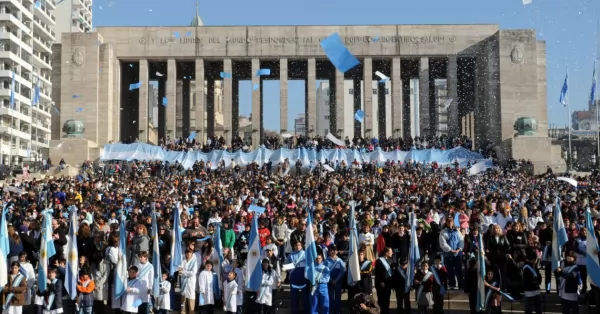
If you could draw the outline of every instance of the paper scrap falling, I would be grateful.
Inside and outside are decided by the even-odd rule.
[[[174,37],[178,39],[179,37],[180,39],[180,36],[178,32],[174,32]]]
[[[63,143],[62,142],[58,144],[55,148],[56,149],[60,149],[62,147]]]
[[[232,78],[232,75],[230,73],[224,72],[220,72],[220,77],[224,79],[227,78]]]
[[[60,113],[58,109],[56,108],[58,107],[53,107],[54,109],[57,113],[58,114],[60,115]]]
[[[73,97],[71,98],[75,99],[80,98],[80,96],[76,94],[75,94],[71,96]]]
[[[133,64],[129,64],[129,67],[132,68],[135,66]]]
[[[265,75],[263,76],[269,76],[271,74],[271,70],[269,69],[259,69],[256,74],[257,78],[259,76]]]
[[[351,53],[345,46],[343,42],[338,33],[334,33],[320,42],[321,46],[328,58],[332,63],[340,72],[344,73],[358,65],[359,63],[358,59],[354,56]]]
[[[382,73],[383,72],[377,71],[376,70],[375,75],[379,77],[380,79],[379,83],[384,83],[390,80],[390,78]]]
[[[156,76],[162,77],[163,75],[163,74],[157,71],[155,74],[156,74]]]
[[[41,2],[40,1],[36,1],[35,4],[35,8],[40,9],[41,7]]]
[[[167,97],[163,97],[162,101],[162,105],[166,107],[168,105],[168,101]]]
[[[531,4],[532,2],[532,0],[522,0],[523,5]]]
[[[364,112],[361,110],[357,110],[354,116],[355,120],[359,121],[359,122],[363,123],[364,116]]]
[[[329,140],[338,146],[345,146],[345,145],[344,141],[340,140],[330,133],[328,133],[326,137]]]
[[[377,42],[379,38],[379,35],[376,36],[372,38],[372,42]]]
[[[131,123],[135,124],[136,122],[136,120],[135,120]]]
[[[186,32],[186,36],[188,37],[192,36],[192,32],[191,31],[187,31],[189,32]]]
[[[104,8],[101,6],[97,7],[101,10]]]
[[[84,109],[81,107],[79,108],[78,109],[77,107],[76,112],[83,112]]]
[[[253,85],[253,90],[255,91],[259,89],[260,87],[260,85],[256,83]]]
[[[444,103],[444,108],[442,109],[446,110],[448,109],[451,104],[452,104],[453,100],[452,98],[449,98],[445,100]]]
[[[138,89],[141,87],[142,82],[141,81],[137,83],[130,84],[129,89],[130,91]]]

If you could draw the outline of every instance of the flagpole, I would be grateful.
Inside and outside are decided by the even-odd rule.
[[[595,91],[597,90],[596,83],[596,75],[595,77],[596,69],[596,63],[600,55],[600,41],[597,41],[597,49],[596,58],[594,64],[594,96],[592,100],[592,106],[595,102],[596,108],[596,118],[597,146],[596,165],[595,165],[597,169],[600,164],[600,114],[598,109],[598,103],[595,98]],[[597,20],[597,39],[600,35],[600,20]]]
[[[567,172],[568,171],[572,170],[572,166],[573,162],[572,157],[572,151],[571,136],[572,122],[569,98],[568,87],[566,93],[565,97],[565,101],[567,105],[568,115],[568,146],[569,152],[568,150],[569,158],[569,163],[567,168]],[[567,67],[566,73],[567,77],[566,79],[567,81],[567,87],[568,85],[568,65]]]

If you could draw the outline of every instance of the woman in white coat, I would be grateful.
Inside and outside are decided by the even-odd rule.
[[[183,264],[179,270],[181,278],[181,310],[182,314],[194,313],[195,308],[196,286],[196,276],[198,268],[198,262],[195,256],[191,250],[187,249],[185,253],[185,259]]]
[[[237,311],[237,296],[239,287],[236,281],[236,274],[233,270],[228,272],[226,276],[227,279],[223,282],[223,297],[224,311],[228,314],[235,314]]]
[[[271,269],[269,258],[262,259],[262,271],[263,269],[261,286],[258,292],[256,302],[261,304],[261,313],[264,314],[270,313],[270,309],[272,305],[272,291],[275,281],[276,273]]]
[[[212,269],[213,267],[212,262],[208,261],[205,264],[204,270],[200,273],[199,278],[199,301],[198,303],[204,313],[209,314],[213,314],[213,307],[215,302],[214,298],[213,283],[214,279]]]
[[[97,252],[97,254],[95,253],[94,263],[92,267],[92,278],[96,286],[95,290],[93,291],[94,301],[94,307],[97,313],[101,313],[102,311],[98,309],[103,309],[105,303],[109,298],[109,285],[108,281],[110,269],[110,263],[103,257],[101,252]]]

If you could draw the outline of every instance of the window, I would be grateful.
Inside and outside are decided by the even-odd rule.
[[[326,92],[329,97],[330,94],[330,89],[326,89]]]
[[[372,89],[373,96],[374,95],[378,94],[377,93],[377,89]]]
[[[325,115],[327,116],[324,116],[325,120],[329,120],[330,116],[329,115]]]
[[[385,95],[389,95],[389,89],[387,88],[385,88]]]
[[[350,88],[352,89],[349,89],[349,94],[352,95],[354,94],[354,89]]]

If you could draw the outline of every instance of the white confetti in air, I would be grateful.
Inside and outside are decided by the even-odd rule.
[[[451,104],[452,104],[453,100],[452,98],[449,98],[445,100],[444,105],[444,110],[447,110]]]
[[[531,4],[532,2],[532,0],[522,0],[523,5]]]
[[[156,76],[162,77],[163,75],[163,74],[157,71],[156,74]]]
[[[149,12],[152,12],[153,10],[154,9],[149,9]]]
[[[136,122],[136,120],[134,120],[133,123],[134,125]]]
[[[56,149],[60,149],[62,147],[63,143],[59,143],[55,148]]]
[[[379,71],[376,71],[375,74],[377,76],[382,80],[379,81],[383,82],[385,82],[389,81],[389,77],[388,77]]]
[[[104,8],[101,6],[97,7],[101,10]]]

